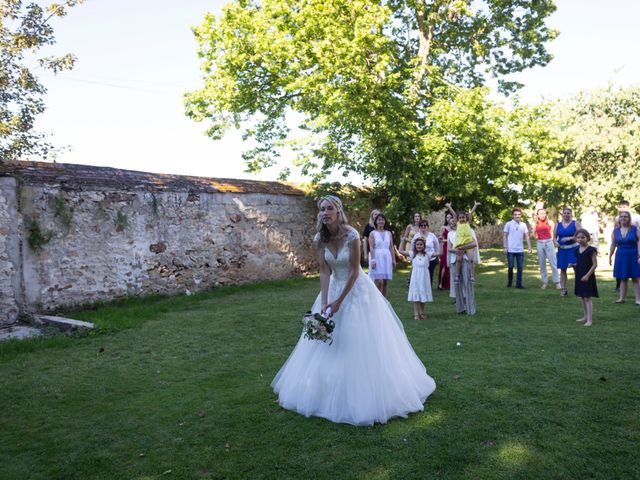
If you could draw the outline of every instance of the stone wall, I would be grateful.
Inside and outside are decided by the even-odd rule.
[[[0,325],[14,323],[18,320],[19,308],[19,300],[16,294],[21,290],[18,272],[19,257],[18,236],[19,217],[16,206],[16,182],[14,178],[6,177],[0,177]]]
[[[24,162],[0,165],[0,187],[0,261],[1,323],[12,321],[20,310],[26,312],[47,311],[128,296],[193,292],[225,284],[234,284],[284,278],[316,271],[317,263],[312,244],[316,206],[299,190],[285,184],[158,175],[95,167]],[[20,231],[23,238],[19,255],[9,255],[10,243],[15,244]],[[11,182],[18,209],[10,210],[7,192],[11,192]]]

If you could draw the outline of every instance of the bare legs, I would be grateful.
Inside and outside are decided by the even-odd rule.
[[[584,322],[584,326],[592,326],[592,320],[593,306],[591,297],[581,297],[583,312],[583,317],[576,320],[578,322]]]
[[[560,269],[560,279],[561,295],[563,296],[567,296],[567,279],[568,281],[567,274],[567,269]]]
[[[628,288],[628,279],[621,279],[620,284],[619,297],[616,303],[624,303]],[[635,295],[635,303],[640,305],[640,279],[635,277],[632,281]]]
[[[374,282],[379,291],[380,291],[385,298],[387,297],[387,293],[388,289],[389,281],[388,279],[378,279],[374,281]]]
[[[413,302],[414,319],[417,320],[424,320],[425,318],[424,309],[425,311],[425,303],[419,302]]]

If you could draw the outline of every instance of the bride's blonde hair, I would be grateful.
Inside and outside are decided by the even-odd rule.
[[[320,198],[317,203],[318,211],[323,200],[329,202],[337,210],[337,217],[339,225],[343,225],[347,224],[347,218],[344,212],[342,201],[337,197],[332,195],[328,195]],[[330,240],[330,233],[326,225],[322,221],[322,217],[319,211],[317,217],[316,231],[320,234],[320,241],[325,243]]]

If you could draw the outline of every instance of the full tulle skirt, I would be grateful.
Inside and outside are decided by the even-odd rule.
[[[435,382],[427,373],[425,367],[414,351],[405,334],[402,324],[389,303],[379,292],[373,282],[361,271],[358,279],[333,318],[335,325],[332,344],[308,340],[301,336],[293,351],[272,382],[272,387],[278,396],[281,407],[308,416],[319,416],[335,422],[357,425],[371,425],[375,423],[386,423],[391,417],[406,417],[409,413],[423,410],[425,400],[436,388]],[[321,307],[319,295],[311,310],[318,313]],[[334,298],[331,285],[329,299]]]

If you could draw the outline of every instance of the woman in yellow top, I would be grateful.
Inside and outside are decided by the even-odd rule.
[[[420,212],[416,212],[413,216],[413,224],[408,225],[405,230],[404,234],[401,239],[398,249],[401,254],[406,257],[409,257],[409,252],[410,246],[414,236],[420,232],[419,224],[422,220],[422,216]]]
[[[470,225],[472,216],[477,207],[480,203],[474,200],[474,204],[469,213],[462,211],[457,213],[451,208],[451,203],[447,203],[446,206],[449,210],[457,219],[457,226],[455,240],[453,247],[456,251],[456,270],[454,280],[455,284],[459,282],[462,265],[462,257],[466,254],[469,263],[470,273],[470,281],[475,283],[475,264],[474,260],[476,255],[475,248],[466,250],[459,250],[457,247],[473,242],[472,230]]]

